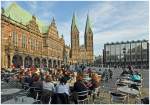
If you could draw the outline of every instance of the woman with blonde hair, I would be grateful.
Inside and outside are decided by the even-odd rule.
[[[42,96],[41,100],[42,104],[49,104],[49,100],[50,100],[54,92],[54,84],[52,82],[52,76],[51,75],[47,75],[45,79],[45,81],[43,81],[43,89]]]

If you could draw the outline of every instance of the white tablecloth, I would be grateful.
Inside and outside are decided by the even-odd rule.
[[[5,95],[17,93],[17,92],[21,91],[21,89],[13,88],[9,89],[2,89],[1,91],[1,95]]]
[[[133,95],[138,95],[139,93],[139,91],[135,89],[130,88],[127,86],[121,86],[123,87],[118,87],[117,90],[121,91],[121,92]]]

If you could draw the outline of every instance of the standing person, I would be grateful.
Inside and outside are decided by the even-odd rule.
[[[108,81],[108,75],[109,77],[108,73],[108,70],[106,68],[105,73],[105,81]]]
[[[45,80],[44,79],[44,74],[41,69],[39,69],[40,73],[39,72],[41,81]]]
[[[128,68],[128,72],[131,76],[133,73],[133,69],[131,65],[129,65]]]
[[[107,69],[109,70],[109,78],[112,79],[112,77],[113,73],[111,69]]]

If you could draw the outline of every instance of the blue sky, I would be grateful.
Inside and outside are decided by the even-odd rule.
[[[72,18],[73,13],[75,10],[77,23],[80,33],[80,45],[85,43],[84,42],[84,35],[85,25],[87,13],[89,13],[90,19],[92,25],[92,29],[94,34],[93,43],[94,41],[94,54],[97,55],[102,54],[102,50],[104,46],[105,43],[110,42],[123,41],[140,40],[147,39],[148,41],[149,35],[149,24],[148,26],[149,20],[149,12],[148,1],[94,1],[96,2],[90,1],[62,1],[64,2],[56,1],[16,1],[21,7],[33,14],[46,24],[50,24],[52,17],[54,17],[56,21],[57,26],[59,33],[59,35],[63,34],[65,39],[65,42],[68,46],[70,43],[70,29]],[[11,4],[11,2],[7,1],[3,1],[1,5],[5,8]]]

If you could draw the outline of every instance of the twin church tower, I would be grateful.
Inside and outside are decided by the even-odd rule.
[[[93,51],[93,34],[90,23],[89,16],[88,14],[87,17],[85,30],[84,37],[84,45],[81,45],[80,47],[79,40],[79,32],[76,22],[76,17],[74,13],[73,15],[71,27],[71,54],[70,52],[71,56],[71,59],[73,63],[92,64],[93,62],[93,56],[94,58]]]

